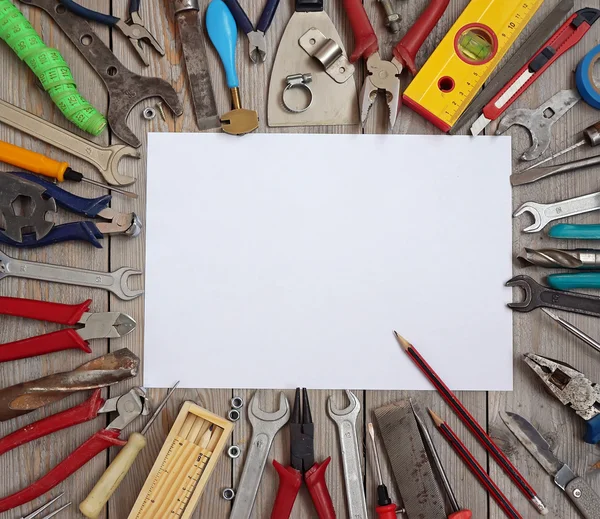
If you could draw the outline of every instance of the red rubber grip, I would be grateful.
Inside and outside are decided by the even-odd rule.
[[[81,318],[83,314],[89,310],[92,300],[89,299],[82,303],[77,305],[70,305],[20,298],[4,297],[0,297],[0,314],[8,315],[68,325],[72,325],[77,323]]]
[[[576,27],[572,26],[572,22],[580,15],[577,12],[572,15],[513,77],[482,110],[485,117],[491,120],[495,120],[499,118],[509,106],[539,78],[547,68],[549,68],[555,61],[567,51],[577,44],[589,30],[592,27],[586,22],[580,24]],[[521,75],[527,71],[530,65],[547,47],[551,47],[556,51],[554,55],[548,59],[544,65],[539,68],[511,97],[511,98],[500,107],[495,106],[498,101],[512,86]]]
[[[278,490],[271,515],[271,519],[289,519],[300,487],[302,483],[302,476],[299,471],[289,466],[285,467],[275,460],[273,460],[273,465],[279,476],[279,485]]]
[[[389,505],[380,506],[375,509],[379,519],[397,519],[398,516],[396,514],[397,507],[394,503]]]
[[[460,510],[449,515],[447,519],[471,519],[472,517],[472,512],[469,510]]]
[[[103,429],[95,434],[73,452],[64,460],[51,470],[44,476],[24,489],[17,492],[0,500],[0,513],[29,502],[41,496],[49,491],[75,472],[102,451],[112,446],[124,446],[126,442],[118,439],[121,430],[109,429]]]
[[[316,463],[305,473],[305,481],[318,515],[319,519],[335,519],[336,515],[328,488],[325,479],[325,471],[331,460],[329,456],[322,464]]]
[[[91,349],[86,341],[73,329],[66,329],[34,337],[8,343],[0,345],[0,362],[4,362],[47,354],[68,349],[79,349],[87,353],[91,353]]]
[[[101,395],[101,389],[96,389],[86,401],[79,405],[62,412],[58,413],[32,423],[0,439],[0,455],[1,455],[22,445],[53,433],[88,421],[97,417],[99,409],[103,406],[105,402]]]
[[[374,31],[361,0],[343,0],[343,4],[351,25],[355,40],[354,49],[349,58],[350,62],[354,63],[361,57],[366,59],[379,50],[377,37]]]
[[[406,34],[394,48],[393,53],[394,57],[410,70],[413,75],[417,74],[417,69],[415,63],[415,58],[417,53],[446,10],[450,0],[431,0],[427,7]]]

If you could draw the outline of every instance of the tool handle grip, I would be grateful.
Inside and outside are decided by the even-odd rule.
[[[237,0],[223,0],[224,2],[231,12],[237,24],[242,30],[246,34],[251,33],[254,29],[253,25],[246,13]]]
[[[93,300],[89,299],[79,304],[72,305],[21,298],[5,297],[0,297],[0,314],[26,318],[67,325],[74,325],[80,320],[84,313],[89,311],[92,301]]]
[[[572,502],[581,513],[585,519],[594,519],[600,516],[600,497],[588,483],[582,477],[576,477],[567,484],[565,491]]]
[[[375,509],[378,519],[397,519],[396,511],[397,511],[397,504],[388,504],[390,505],[379,506]]]
[[[365,60],[379,50],[377,37],[371,24],[361,0],[343,0],[344,7],[352,28],[355,43],[353,51],[349,58],[352,63],[356,62],[362,56]]]
[[[85,19],[109,26],[115,26],[119,22],[119,18],[92,10],[80,5],[73,0],[60,0],[60,3],[76,15]]]
[[[0,161],[35,173],[57,179],[61,183],[64,179],[64,174],[68,166],[67,162],[59,162],[43,155],[0,140]]]
[[[561,239],[571,239],[594,240],[600,240],[600,224],[556,224],[549,229],[548,234],[549,237]]]
[[[414,76],[417,72],[415,61],[415,57],[422,45],[446,10],[449,4],[449,0],[431,0],[427,7],[406,34],[394,48],[393,53],[394,57],[410,70]]]
[[[596,289],[600,288],[600,273],[592,272],[577,272],[579,273],[557,274],[552,274],[547,276],[547,282],[550,287],[556,290],[564,291],[568,291],[576,289]]]
[[[0,439],[0,455],[4,454],[22,445],[64,429],[89,421],[97,417],[99,409],[103,406],[105,402],[101,395],[101,389],[96,389],[88,399],[79,405],[34,422]]]
[[[600,442],[600,415],[598,415],[585,423],[587,424],[584,440],[585,442],[591,444],[596,444]]]
[[[295,12],[320,12],[324,10],[324,0],[295,0]]]
[[[91,349],[86,341],[73,329],[65,329],[46,334],[0,345],[0,363],[43,355],[70,349],[79,349],[87,353],[91,353]]]
[[[72,212],[92,218],[97,217],[99,213],[109,207],[112,197],[111,195],[105,195],[95,198],[86,198],[75,195],[53,183],[28,173],[16,172],[15,174],[22,178],[36,183],[44,188],[46,196],[54,198],[58,205]]]
[[[15,493],[0,500],[0,513],[29,502],[41,496],[49,491],[78,470],[102,451],[114,445],[121,446],[126,443],[118,439],[120,431],[112,429],[105,429],[96,433],[85,442],[60,463],[52,469],[44,476],[27,487]]]
[[[469,510],[459,510],[459,511],[452,513],[448,516],[448,519],[471,519],[472,517],[472,512]]]
[[[138,13],[140,9],[141,0],[130,0],[129,5],[129,14]]]
[[[268,0],[266,5],[262,13],[256,28],[259,32],[265,33],[270,26],[272,22],[280,0]]]
[[[235,64],[236,58],[237,28],[233,15],[226,5],[222,0],[212,0],[209,4],[206,13],[206,26],[209,37],[220,57],[225,71],[227,84],[229,88],[235,88],[240,86]]]
[[[86,498],[79,504],[79,509],[83,515],[91,519],[97,519],[108,501],[120,484],[140,452],[144,449],[147,443],[145,437],[139,433],[135,432],[130,435],[127,443],[110,464]]]
[[[299,471],[291,467],[285,467],[275,460],[273,460],[273,465],[279,476],[279,485],[276,497],[271,514],[271,519],[289,519],[300,487],[302,483],[302,476]]]
[[[22,242],[17,242],[6,236],[0,230],[0,243],[4,243],[19,248],[30,248],[41,247],[68,241],[86,241],[98,248],[102,248],[100,241],[104,236],[93,222],[79,221],[81,222],[73,222],[56,226],[45,236],[38,240],[35,233],[22,234]]]
[[[320,464],[316,463],[305,473],[305,480],[319,519],[335,519],[336,515],[325,478],[325,471],[331,460],[330,456]]]

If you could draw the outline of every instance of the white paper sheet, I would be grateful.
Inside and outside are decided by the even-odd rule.
[[[239,138],[215,134],[154,133],[149,136],[144,384],[151,387],[167,387],[179,379],[182,387],[249,388],[295,388],[433,389],[392,337],[394,329],[411,341],[451,388],[473,390],[512,390],[512,316],[505,306],[512,294],[503,284],[511,277],[511,154],[509,137],[255,134]]]

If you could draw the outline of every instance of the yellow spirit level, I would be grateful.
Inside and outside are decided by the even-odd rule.
[[[403,96],[405,104],[446,132],[452,127],[480,89],[538,9],[544,0],[472,0],[408,87]]]

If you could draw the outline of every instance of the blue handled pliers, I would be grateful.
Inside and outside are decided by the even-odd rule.
[[[140,235],[142,226],[141,222],[135,213],[119,213],[108,206],[112,198],[109,194],[93,199],[83,198],[68,192],[59,187],[55,184],[42,179],[33,174],[17,172],[13,173],[1,173],[0,175],[11,175],[19,177],[23,183],[33,182],[45,189],[43,197],[53,199],[57,205],[72,212],[94,218],[99,217],[108,221],[96,223],[89,221],[81,221],[52,226],[48,232],[38,234],[34,228],[32,232],[22,232],[20,242],[8,236],[0,228],[0,242],[17,247],[25,248],[39,247],[61,242],[77,240],[86,241],[98,248],[102,248],[100,241],[106,234],[122,234],[133,237]],[[0,176],[0,190],[2,180]]]
[[[101,13],[87,8],[80,5],[73,0],[60,0],[61,4],[65,6],[68,10],[81,17],[111,27],[116,27],[127,37],[134,47],[140,58],[147,67],[150,63],[144,51],[143,42],[149,43],[161,56],[165,55],[164,49],[157,40],[145,27],[139,11],[141,0],[131,0],[129,6],[129,14],[130,18],[126,22],[119,18],[114,16]]]
[[[600,387],[586,378],[584,374],[567,364],[535,354],[527,353],[524,360],[543,382],[548,390],[564,405],[568,406],[587,422],[587,429],[584,439],[587,443],[595,444],[600,442]]]

